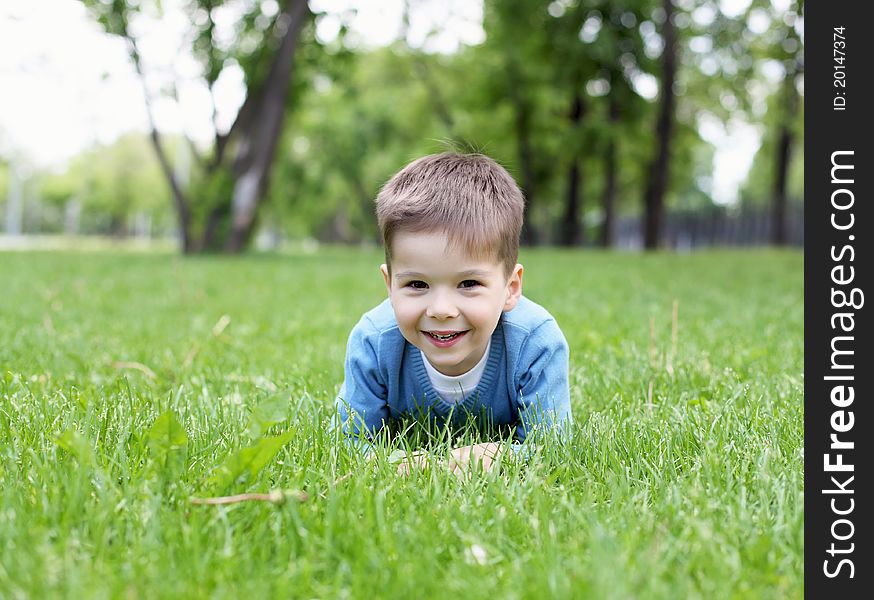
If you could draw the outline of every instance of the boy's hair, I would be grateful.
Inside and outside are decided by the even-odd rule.
[[[518,258],[519,238],[523,219],[524,199],[521,191],[507,171],[494,160],[481,154],[459,154],[452,151],[423,157],[413,161],[392,177],[383,187],[376,200],[376,214],[384,244],[387,266],[391,270],[391,245],[394,234],[398,232],[443,231],[447,236],[449,246],[461,246],[469,255],[481,258],[495,258],[504,265],[505,275],[509,276]]]

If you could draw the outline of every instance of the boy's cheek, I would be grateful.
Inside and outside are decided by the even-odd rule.
[[[410,314],[401,307],[395,307],[395,316],[398,324],[405,336],[415,335],[417,331],[415,316]]]
[[[410,310],[409,303],[403,298],[402,293],[397,290],[390,294],[389,299],[394,311],[396,319],[400,324],[403,321],[408,321],[409,319]]]
[[[415,327],[411,328],[401,325],[400,327],[401,333],[405,340],[414,346],[421,349],[421,345],[418,339],[418,331]]]

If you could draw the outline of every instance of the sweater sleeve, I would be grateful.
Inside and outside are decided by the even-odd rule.
[[[572,420],[569,398],[568,370],[569,352],[567,343],[556,322],[551,319],[542,323],[529,334],[521,350],[516,371],[518,395],[516,399],[520,422],[516,429],[516,437],[521,442],[534,433],[559,432],[566,431]]]
[[[366,441],[374,436],[383,426],[388,419],[387,388],[381,377],[378,365],[378,332],[365,317],[353,328],[348,341],[344,366],[344,381],[335,403],[336,417],[346,439],[354,445],[366,448]]]

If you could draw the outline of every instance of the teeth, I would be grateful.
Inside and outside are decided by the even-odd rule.
[[[441,341],[447,341],[456,337],[461,333],[457,332],[452,334],[446,335],[440,335],[429,332],[429,333],[432,337]]]

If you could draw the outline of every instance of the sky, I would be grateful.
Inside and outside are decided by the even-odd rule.
[[[128,130],[147,131],[148,124],[143,97],[143,86],[133,70],[123,40],[105,35],[78,0],[0,0],[0,115],[0,156],[14,159],[22,171],[38,167],[59,170],[72,157],[94,143],[109,143]],[[166,13],[160,24],[146,20],[140,23],[137,33],[148,72],[147,85],[153,95],[177,73],[179,104],[161,99],[153,107],[159,131],[184,133],[204,144],[213,138],[213,126],[208,116],[209,94],[198,78],[198,66],[181,42],[187,19],[177,8],[180,0],[163,0]],[[421,11],[412,14],[408,42],[432,52],[452,52],[461,44],[475,44],[484,40],[481,3],[469,0],[424,0]],[[733,203],[760,142],[760,133],[754,126],[737,121],[727,128],[718,122],[706,120],[698,125],[702,136],[716,147],[711,193],[717,203]],[[389,44],[401,30],[401,0],[310,0],[312,9],[330,13],[318,21],[317,34],[324,42],[336,37],[340,19],[331,16],[351,7],[359,8],[351,27],[364,47]],[[228,68],[217,83],[216,105],[219,130],[228,128],[243,100],[242,73]],[[742,10],[750,0],[722,0],[721,9],[728,14]],[[233,9],[217,14],[219,27],[234,20]],[[437,24],[447,33],[428,37],[427,32]],[[266,12],[276,11],[275,1],[265,4]],[[645,94],[648,82],[642,79],[640,91]]]

